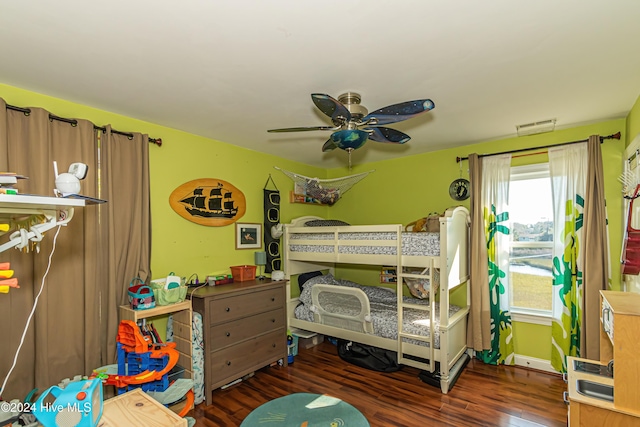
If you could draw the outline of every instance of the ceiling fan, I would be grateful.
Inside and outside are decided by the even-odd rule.
[[[333,132],[322,148],[323,153],[339,148],[350,153],[363,146],[368,139],[373,141],[385,143],[403,144],[411,139],[409,135],[394,129],[381,126],[406,120],[433,109],[436,105],[429,99],[423,99],[399,103],[382,108],[369,113],[367,109],[360,104],[362,98],[358,93],[348,92],[339,96],[337,100],[328,95],[315,93],[311,95],[314,104],[326,115],[331,118],[333,126],[299,127],[267,130],[270,132],[291,132],[324,130]]]

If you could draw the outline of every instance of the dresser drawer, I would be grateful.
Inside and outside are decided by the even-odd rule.
[[[287,336],[286,281],[272,281],[268,279],[256,280],[216,286],[207,286],[190,293],[194,310],[202,315],[203,320],[204,350],[204,372],[206,405],[212,405],[212,391],[241,377],[263,368],[279,360],[287,364]]]
[[[209,309],[211,313],[211,325],[223,323],[258,313],[274,310],[285,306],[283,287],[279,287],[246,294],[217,299],[210,302]]]
[[[274,330],[284,328],[285,324],[284,309],[280,309],[258,314],[234,321],[214,325],[210,327],[210,337],[211,339],[210,350],[215,351],[255,336],[261,335]]]
[[[214,383],[224,380],[232,380],[244,374],[244,372],[259,369],[280,358],[285,354],[286,344],[286,334],[284,328],[265,335],[243,342],[239,344],[219,351],[215,351],[211,353],[211,366],[206,367],[210,369],[211,381]]]

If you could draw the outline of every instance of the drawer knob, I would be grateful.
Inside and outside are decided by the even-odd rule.
[[[272,346],[274,349],[276,347],[276,343],[273,343]]]
[[[230,312],[230,308],[228,307],[226,307],[225,311],[228,312]]]
[[[228,366],[232,365],[231,364],[231,361],[227,361],[226,364]]]
[[[272,297],[271,300],[273,302],[275,302],[275,297]]]
[[[226,332],[226,336],[229,337],[230,337],[231,333],[230,335],[230,332]]]
[[[276,321],[276,320],[274,317],[272,320],[272,323],[275,323]]]

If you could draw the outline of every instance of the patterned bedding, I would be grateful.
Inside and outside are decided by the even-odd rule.
[[[321,283],[339,286],[357,287],[365,292],[369,300],[374,333],[379,336],[395,340],[397,339],[397,305],[396,294],[392,289],[370,286],[363,286],[350,281],[337,279],[330,274],[312,278],[305,282],[300,297],[300,303],[295,310],[295,316],[299,319],[314,322],[313,312],[311,308],[312,304],[311,290],[314,285]],[[404,331],[410,333],[428,337],[430,333],[429,320],[429,311],[404,308],[403,314]],[[322,292],[320,302],[324,309],[328,311],[352,316],[360,311],[359,304],[354,305],[347,299]],[[435,348],[439,348],[439,304],[435,304],[436,308],[435,314],[434,341]],[[403,297],[405,302],[429,306],[429,300]],[[460,307],[451,305],[449,309],[449,317],[459,311]]]
[[[397,234],[392,232],[339,232],[338,237],[342,242],[338,249],[339,253],[389,255],[396,255],[396,246],[384,246],[348,245],[343,242],[349,240],[361,242],[362,241],[389,240],[397,240]],[[402,232],[401,235],[403,255],[420,256],[440,256],[440,234],[436,232]],[[307,252],[330,253],[334,251],[334,233],[291,233],[290,238],[290,252]],[[294,240],[318,240],[320,244],[314,245],[296,244]],[[327,240],[327,245],[321,244],[323,240]]]

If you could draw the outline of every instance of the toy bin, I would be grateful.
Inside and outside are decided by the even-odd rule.
[[[298,352],[298,348],[299,338],[297,335],[293,334],[290,336],[292,340],[288,340],[288,355],[295,356],[297,356]]]
[[[169,305],[181,302],[185,300],[187,292],[187,287],[184,282],[184,280],[181,280],[180,285],[169,289],[165,289],[166,279],[163,278],[150,281],[150,286],[153,291],[155,299],[157,305],[162,306]]]
[[[230,267],[232,274],[234,282],[240,282],[253,280],[255,279],[256,267],[255,265],[244,265],[240,266],[232,266]]]
[[[288,350],[288,363],[291,364],[294,362],[294,356],[297,356],[298,352],[298,336],[294,335],[289,335],[288,338],[287,342]]]
[[[323,342],[324,340],[324,335],[318,334],[314,332],[303,330],[298,329],[294,329],[292,333],[295,343],[295,352],[297,355],[298,348],[305,349],[309,349]]]

